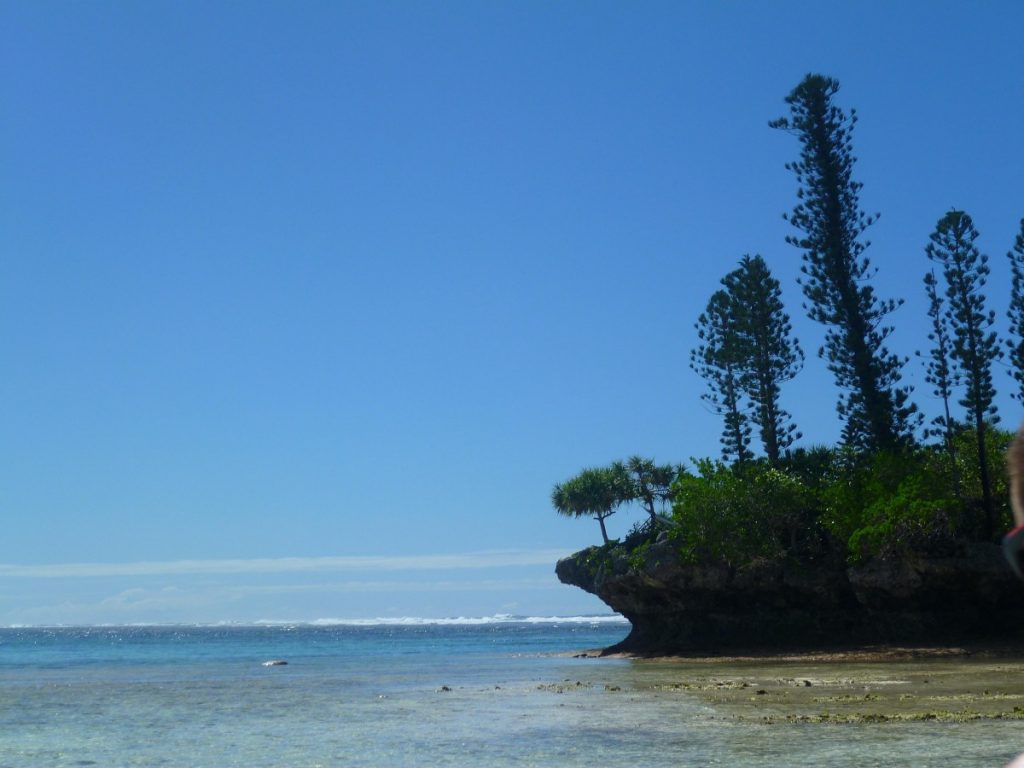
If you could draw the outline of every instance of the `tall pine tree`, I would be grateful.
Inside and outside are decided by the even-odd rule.
[[[1008,315],[1010,322],[1010,338],[1007,342],[1011,364],[1009,372],[1017,384],[1017,391],[1011,394],[1018,401],[1024,403],[1024,218],[1020,223],[1020,231],[1016,237],[1014,245],[1007,255],[1010,261],[1012,275],[1010,304]]]
[[[751,429],[742,405],[742,382],[741,353],[734,315],[728,293],[723,289],[713,294],[704,313],[700,315],[696,326],[701,343],[698,348],[691,351],[690,362],[693,369],[707,381],[709,391],[701,396],[725,420],[721,440],[722,454],[726,461],[744,462],[752,458],[749,446]]]
[[[959,475],[956,460],[955,431],[957,422],[951,417],[950,404],[954,388],[959,382],[958,371],[951,361],[952,344],[948,319],[945,314],[943,301],[938,292],[938,281],[933,270],[925,275],[924,281],[929,302],[928,314],[932,322],[932,329],[927,336],[934,346],[930,349],[925,378],[926,382],[933,386],[933,394],[943,402],[943,415],[934,418],[931,426],[925,429],[925,437],[936,437],[940,438],[949,457],[952,471],[955,496],[960,497]]]
[[[790,340],[792,328],[781,299],[781,287],[760,255],[745,256],[741,259],[739,268],[728,274],[722,281],[728,294],[737,337],[741,387],[752,405],[751,420],[758,428],[763,448],[770,462],[777,463],[781,455],[799,436],[789,414],[782,409],[779,401],[781,384],[793,378],[802,368],[804,356],[797,340]]]
[[[883,344],[893,329],[881,323],[899,302],[879,299],[868,281],[875,273],[864,253],[869,243],[860,238],[874,220],[859,208],[860,183],[853,180],[852,131],[857,119],[853,110],[848,114],[832,102],[840,83],[822,75],[810,74],[786,97],[791,116],[770,122],[770,126],[794,133],[801,143],[800,159],[785,166],[797,176],[799,202],[787,218],[801,234],[786,240],[803,250],[802,285],[809,317],[827,327],[824,347],[820,351],[841,390],[837,410],[844,422],[843,437],[845,443],[864,449],[890,449],[912,441],[912,433],[919,421],[915,416],[916,407],[909,401],[909,388],[900,386],[901,369],[907,360],[891,353]]]
[[[991,537],[994,530],[994,509],[985,440],[987,422],[998,423],[998,415],[994,401],[995,393],[991,371],[991,363],[1002,356],[996,333],[990,330],[995,321],[995,312],[985,310],[985,298],[980,290],[985,286],[989,272],[988,259],[974,244],[978,234],[969,215],[961,211],[951,210],[938,223],[926,248],[927,257],[942,267],[945,280],[948,305],[945,315],[953,335],[951,355],[963,379],[965,394],[959,403],[966,408],[975,430],[987,537]]]

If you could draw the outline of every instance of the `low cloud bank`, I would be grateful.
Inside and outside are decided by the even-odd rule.
[[[28,565],[0,564],[0,577],[29,578],[71,578],[225,574],[263,574],[344,571],[395,571],[464,570],[552,564],[558,559],[567,555],[565,550],[509,550],[454,554],[439,554],[396,556],[355,556],[157,561],[124,563],[77,563]]]

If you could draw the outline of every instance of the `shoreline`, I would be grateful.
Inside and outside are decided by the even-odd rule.
[[[791,649],[731,648],[726,651],[695,651],[691,653],[670,654],[615,651],[600,648],[566,652],[562,655],[575,658],[598,659],[626,659],[642,662],[681,662],[697,664],[730,663],[780,663],[784,662],[827,663],[884,662],[904,662],[913,660],[963,658],[987,659],[1024,659],[1024,645],[1000,642],[957,645],[891,645],[887,644],[863,645],[834,648],[797,648]]]

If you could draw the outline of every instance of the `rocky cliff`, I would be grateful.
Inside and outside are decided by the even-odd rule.
[[[906,557],[896,560],[876,560],[851,568],[842,563],[755,562],[743,567],[681,564],[674,545],[663,535],[640,553],[623,548],[590,548],[557,562],[556,573],[561,581],[594,594],[633,623],[629,637],[609,650],[645,654],[667,654],[698,650],[849,646],[854,644],[898,642],[941,644],[979,640],[1024,638],[1024,585],[1013,576],[996,545],[970,543],[945,557]]]

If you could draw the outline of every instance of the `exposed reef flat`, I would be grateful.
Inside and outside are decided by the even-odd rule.
[[[982,658],[958,655],[942,657],[879,661],[817,660],[743,660],[725,659],[641,661],[648,681],[640,685],[652,691],[693,696],[714,710],[714,716],[743,721],[825,723],[939,721],[961,722],[983,719],[1024,719],[1024,658]]]

